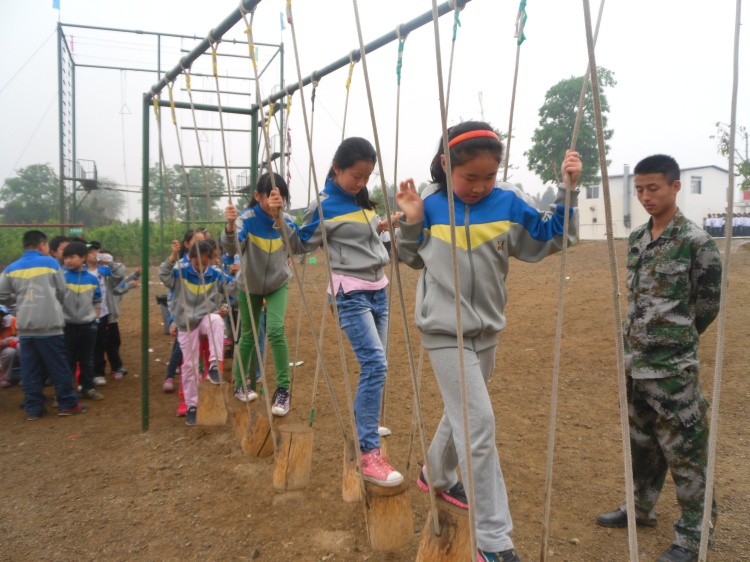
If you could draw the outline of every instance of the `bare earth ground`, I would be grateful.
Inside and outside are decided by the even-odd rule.
[[[341,501],[342,442],[326,388],[321,385],[316,404],[315,443],[312,481],[305,491],[282,494],[272,489],[272,459],[258,460],[242,453],[230,428],[188,428],[174,415],[177,397],[161,393],[161,382],[173,339],[162,334],[160,312],[154,304],[150,316],[150,430],[143,433],[140,424],[140,297],[137,291],[125,297],[121,324],[124,360],[131,373],[121,382],[110,381],[104,389],[106,400],[89,404],[89,413],[71,418],[48,417],[28,423],[18,405],[22,397],[18,386],[0,393],[0,472],[0,559],[5,560],[336,560],[413,561],[428,508],[427,496],[411,485],[416,534],[405,549],[392,553],[373,552],[368,544],[361,505]],[[551,538],[552,559],[572,561],[627,561],[627,532],[596,527],[592,519],[622,502],[623,470],[615,373],[609,268],[605,243],[582,243],[570,251],[562,354]],[[557,255],[539,264],[513,263],[509,279],[508,327],[500,339],[496,370],[490,386],[496,416],[497,438],[515,525],[514,540],[522,560],[533,560],[539,557],[559,263]],[[750,440],[748,371],[750,310],[750,243],[732,252],[716,488],[721,512],[711,561],[750,561]],[[410,428],[412,392],[400,312],[394,305],[386,423],[394,432],[388,448],[396,467],[405,467]],[[669,480],[659,504],[659,525],[638,532],[641,560],[654,560],[672,541],[671,525],[677,514],[673,485]],[[299,423],[308,419],[315,362],[314,345],[303,317],[299,357],[306,362],[296,373],[292,418]],[[441,415],[442,403],[428,364],[425,370],[422,405],[430,438]],[[306,286],[316,324],[320,316],[325,270],[320,254],[317,266],[308,266]],[[710,397],[713,381],[717,324],[702,338],[703,390]],[[341,404],[345,403],[336,339],[328,338],[324,348]],[[411,323],[416,272],[402,268],[407,313]],[[291,292],[287,326],[292,348],[299,301],[296,286]],[[622,286],[625,242],[616,243]],[[347,348],[350,377],[356,379],[356,362]],[[413,482],[417,474],[414,461],[408,478]],[[163,292],[157,283],[151,284],[152,295]]]

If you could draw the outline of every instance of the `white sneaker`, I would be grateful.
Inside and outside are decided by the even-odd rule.
[[[93,377],[93,382],[95,386],[104,386],[108,383],[107,382],[105,377]]]
[[[235,391],[235,397],[243,402],[250,402],[255,401],[258,397],[256,392],[249,388],[248,388],[246,394],[243,387],[238,387]]]
[[[386,436],[390,436],[393,432],[388,428],[383,426],[379,426],[378,429],[378,434],[382,437]]]

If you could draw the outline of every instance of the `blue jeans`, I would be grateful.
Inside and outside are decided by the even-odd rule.
[[[24,406],[28,415],[37,415],[45,412],[45,397],[43,393],[44,379],[49,375],[55,388],[55,392],[60,410],[72,408],[77,405],[78,399],[73,389],[71,381],[73,376],[66,361],[65,337],[61,334],[57,336],[41,337],[20,337],[20,359],[21,365],[22,387],[25,399]]]
[[[347,336],[360,366],[360,375],[354,407],[360,450],[364,453],[380,447],[380,439],[378,428],[382,393],[387,373],[386,349],[388,333],[388,308],[386,290],[344,292],[340,289],[336,297],[340,326]]]

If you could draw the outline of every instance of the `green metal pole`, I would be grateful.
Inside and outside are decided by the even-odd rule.
[[[253,189],[257,183],[258,173],[258,140],[259,142],[258,133],[258,110],[252,113],[251,120],[251,160],[250,181],[251,189]]]
[[[280,119],[280,156],[281,160],[279,168],[281,177],[285,179],[285,163],[286,143],[285,118],[286,106],[282,103]],[[284,46],[282,41],[279,46],[280,64],[280,88],[283,92],[284,86]],[[281,102],[285,101],[283,97]]]
[[[144,96],[143,103],[142,169],[142,276],[141,281],[142,285],[141,298],[142,329],[141,342],[141,419],[142,431],[147,431],[149,427],[149,389],[148,382],[149,364],[149,280],[149,249],[150,243],[149,232],[150,228],[149,217],[149,120],[150,100],[149,96]]]
[[[71,87],[72,93],[71,102],[72,124],[72,137],[71,141],[72,147],[72,160],[74,172],[72,176],[76,177],[75,166],[77,161],[76,138],[76,103],[75,99],[76,85],[75,79],[76,69],[75,65],[72,61],[71,66],[72,70],[71,75]],[[76,190],[76,183],[74,179],[72,183],[70,213],[70,222],[75,224],[77,203]]]
[[[59,129],[59,190],[60,222],[61,225],[66,223],[65,216],[65,204],[64,164],[64,118],[63,95],[63,80],[62,57],[63,52],[62,43],[62,26],[58,21],[57,31],[58,53],[58,99]],[[61,226],[60,233],[64,235],[64,227]]]
[[[161,240],[160,249],[162,262],[166,259],[165,252],[164,215],[164,190],[162,170],[162,166],[161,151],[159,157],[159,187],[160,215],[160,236]],[[157,37],[157,79],[161,77],[161,36],[160,33]],[[161,122],[159,121],[157,125],[161,130]]]

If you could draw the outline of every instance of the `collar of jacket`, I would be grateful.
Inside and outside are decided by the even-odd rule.
[[[674,216],[665,228],[660,237],[667,238],[672,238],[677,235],[684,221],[684,216],[678,207],[676,214]],[[638,238],[642,237],[648,229],[649,233],[653,225],[653,219],[651,216],[647,224],[647,228],[643,229]]]
[[[343,190],[339,185],[334,182],[332,178],[327,178],[325,188],[324,186],[324,191],[331,195],[339,196],[351,199],[353,201],[355,200],[355,196]],[[366,187],[362,189],[368,189]]]

